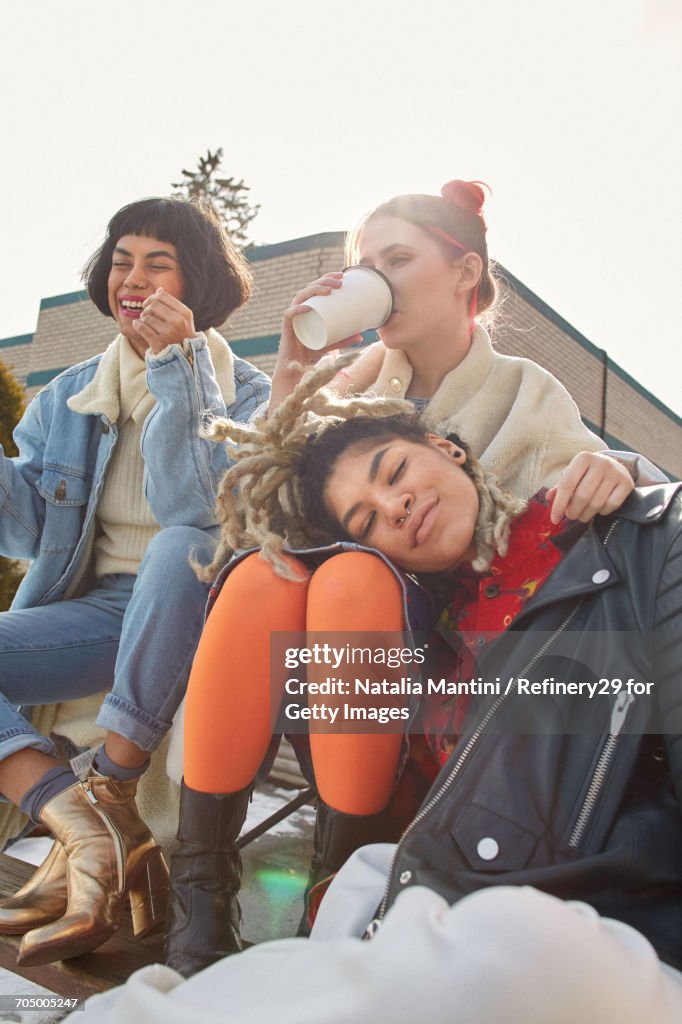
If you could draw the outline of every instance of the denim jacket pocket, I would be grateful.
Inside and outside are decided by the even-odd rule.
[[[75,505],[79,506],[87,503],[90,490],[90,483],[83,478],[61,469],[45,469],[42,474],[37,484],[37,488],[42,497],[52,504],[63,507]]]
[[[537,837],[517,824],[482,806],[471,802],[462,812],[450,828],[450,833],[472,868],[477,871],[488,873],[519,870],[526,866],[537,844]]]
[[[90,483],[82,477],[74,475],[62,469],[45,469],[36,485],[38,491],[45,502],[45,522],[41,540],[41,551],[53,553],[66,551],[73,548],[81,533],[86,507],[90,492]]]

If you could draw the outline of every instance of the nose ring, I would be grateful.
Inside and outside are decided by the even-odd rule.
[[[401,517],[399,517],[398,522],[401,526],[411,514],[411,509],[408,504],[405,510],[405,514]]]

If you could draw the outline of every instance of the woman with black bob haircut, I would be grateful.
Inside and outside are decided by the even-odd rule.
[[[113,316],[109,303],[108,282],[114,250],[119,239],[127,234],[154,237],[173,244],[178,250],[179,265],[185,281],[184,303],[192,310],[196,329],[200,331],[218,327],[250,297],[251,278],[246,262],[225,231],[215,210],[206,202],[188,202],[170,197],[144,199],[125,206],[115,214],[109,223],[105,240],[86,265],[84,279],[91,300],[105,316]]]
[[[99,311],[115,320],[119,331],[106,351],[59,374],[34,398],[16,429],[17,459],[0,455],[0,553],[33,561],[10,610],[0,616],[0,792],[34,821],[45,824],[56,838],[48,858],[22,890],[0,905],[0,932],[24,935],[18,960],[27,965],[75,957],[99,946],[120,926],[126,901],[131,905],[135,936],[142,937],[162,927],[168,874],[161,850],[134,803],[138,781],[169,728],[184,691],[201,628],[208,588],[197,579],[188,562],[190,550],[211,557],[218,528],[215,510],[219,482],[230,461],[227,452],[199,436],[201,420],[206,410],[245,422],[269,395],[269,378],[234,354],[215,328],[248,299],[251,283],[248,266],[208,204],[152,197],[125,206],[110,220],[104,242],[84,269],[88,291]],[[79,763],[80,778],[60,760],[53,742],[16,708],[23,705],[45,706],[98,694],[108,689],[96,722],[107,734],[91,765]]]

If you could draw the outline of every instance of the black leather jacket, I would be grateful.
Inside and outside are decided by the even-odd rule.
[[[473,700],[463,736],[435,782],[419,812],[399,843],[379,917],[406,885],[427,885],[452,902],[490,884],[530,885],[562,898],[584,900],[601,914],[624,921],[646,935],[664,961],[682,968],[682,483],[636,490],[615,517],[599,517],[581,536],[506,634],[490,645],[478,670],[483,679],[519,677],[538,682],[552,678],[566,682],[602,681],[603,696],[527,696],[515,691]],[[649,693],[627,693],[627,680],[648,685]],[[612,679],[623,681],[617,694]]]

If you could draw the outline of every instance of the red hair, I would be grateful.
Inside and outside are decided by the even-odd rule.
[[[455,179],[442,186],[441,191],[442,197],[476,214],[482,218],[483,208],[485,199],[484,188],[491,192],[490,188],[486,183],[478,181],[467,181]]]

